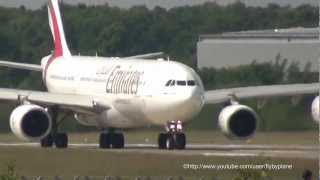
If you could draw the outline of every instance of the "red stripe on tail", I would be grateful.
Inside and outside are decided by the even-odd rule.
[[[54,39],[54,52],[52,56],[51,56],[46,64],[44,69],[43,76],[44,84],[46,84],[47,74],[48,69],[51,63],[58,57],[63,56],[63,51],[61,39],[58,23],[56,14],[53,6],[51,1],[50,0],[48,5],[50,13],[53,29],[52,27]]]
[[[55,11],[51,2],[52,1],[49,1],[49,5],[50,13],[52,21],[54,38],[54,47],[55,45],[54,54],[54,58],[59,57],[63,55],[63,50],[62,46],[61,37],[58,24],[57,17]],[[49,62],[48,62],[47,65],[51,63]],[[52,57],[51,59],[53,59]]]

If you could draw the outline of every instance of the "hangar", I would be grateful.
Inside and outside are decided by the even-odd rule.
[[[308,62],[312,63],[312,71],[318,71],[319,66],[318,61],[320,53],[320,49],[319,32],[317,28],[305,28],[297,27],[299,28],[265,30],[257,31],[251,31],[231,32],[219,34],[200,35],[197,45],[197,64],[198,68],[211,67],[219,68],[226,67],[230,67],[239,65],[252,63],[254,60],[258,62],[267,62],[274,61],[279,54],[283,58],[288,59],[288,63],[297,62],[299,63],[300,68],[304,68]]]

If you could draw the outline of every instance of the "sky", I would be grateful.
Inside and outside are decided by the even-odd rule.
[[[90,5],[99,5],[107,3],[111,6],[116,6],[122,8],[129,8],[135,5],[145,5],[151,9],[157,6],[160,6],[164,8],[170,8],[180,6],[201,4],[208,1],[215,2],[222,5],[226,5],[238,1],[238,0],[64,0],[65,3],[73,4],[84,3]],[[298,6],[302,4],[306,4],[317,5],[319,0],[239,0],[241,1],[250,6],[260,6],[264,7],[270,3],[276,3],[282,6],[289,5],[294,7]],[[0,6],[11,7],[19,7],[23,5],[29,9],[37,9],[44,5],[48,0],[0,0]]]

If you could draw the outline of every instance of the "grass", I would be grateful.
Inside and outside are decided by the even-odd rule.
[[[136,176],[187,176],[191,179],[202,176],[212,179],[212,177],[229,180],[243,172],[236,170],[218,170],[206,169],[196,170],[183,168],[183,164],[207,164],[211,165],[226,164],[262,164],[266,163],[281,164],[292,164],[294,168],[291,170],[267,171],[265,173],[275,179],[284,180],[301,179],[302,172],[306,169],[311,169],[318,176],[318,161],[314,160],[302,159],[268,158],[258,157],[260,158],[240,157],[236,158],[226,157],[209,157],[201,155],[177,155],[173,152],[163,153],[150,153],[142,151],[116,150],[104,150],[85,148],[76,149],[72,148],[63,150],[55,149],[45,149],[30,147],[0,147],[0,173],[3,173],[5,167],[1,167],[1,165],[10,162],[15,162],[17,171],[20,175],[31,176],[54,176],[58,175],[70,179],[74,176],[89,176],[87,175],[102,176],[108,175],[115,176],[125,176],[129,177]],[[264,144],[301,144],[310,145],[318,143],[318,132],[305,132],[283,133],[278,132],[270,133],[258,133],[256,137],[249,142],[233,141],[227,140],[221,133],[210,131],[192,131],[188,132],[188,140],[193,143],[206,143],[229,144],[237,143]],[[155,143],[158,132],[145,130],[147,131],[127,131],[126,135],[128,143],[144,143],[147,137],[149,143]],[[79,143],[83,142],[92,143],[97,143],[97,133],[82,133],[80,134],[70,134],[70,138],[71,142]],[[17,142],[18,140],[11,134],[2,134],[0,137],[0,142]]]
[[[311,169],[314,173],[318,171],[318,162],[313,160],[289,159],[252,158],[230,158],[195,156],[174,155],[170,153],[162,154],[140,153],[123,150],[107,150],[79,149],[69,149],[63,150],[20,147],[0,147],[0,162],[8,162],[13,161],[16,163],[17,171],[21,174],[28,176],[53,176],[58,175],[66,177],[70,177],[75,175],[84,176],[88,175],[103,176],[107,175],[142,176],[178,176],[182,175],[187,176],[214,176],[226,179],[236,176],[239,172],[235,170],[215,170],[209,169],[203,170],[184,169],[182,164],[240,164],[262,164],[266,163],[281,164],[292,164],[294,168],[291,170],[267,171],[267,174],[278,179],[295,179],[301,175],[305,168]]]

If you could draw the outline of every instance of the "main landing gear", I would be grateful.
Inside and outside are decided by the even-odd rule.
[[[180,150],[185,149],[186,145],[186,137],[184,133],[183,134],[183,129],[182,122],[180,121],[171,121],[167,123],[166,128],[167,132],[165,133],[160,133],[158,139],[158,143],[159,149],[170,149],[168,150],[178,149]]]
[[[66,133],[52,133],[48,135],[48,136],[41,140],[41,147],[46,148],[52,147],[55,143],[56,148],[67,148],[68,146],[68,137]]]
[[[42,139],[40,143],[42,148],[48,148],[53,147],[54,144],[56,148],[67,148],[68,146],[68,137],[66,133],[58,133],[58,128],[63,121],[70,115],[69,113],[65,114],[62,118],[58,117],[59,108],[57,107],[51,107],[51,108],[47,110],[49,111],[52,118],[52,129],[49,135]],[[114,129],[110,129],[108,132],[104,132],[100,134],[99,141],[99,147],[104,149],[109,148],[114,148],[119,149],[124,148],[124,137],[123,133],[115,132]]]
[[[53,147],[54,144],[56,147],[57,148],[67,148],[68,146],[68,137],[66,133],[58,133],[58,128],[62,121],[66,120],[64,119],[70,114],[67,114],[62,118],[58,121],[58,108],[54,107],[50,109],[50,112],[52,116],[52,130],[49,135],[42,139],[40,143],[41,145],[41,147],[46,148]]]
[[[123,133],[119,133],[112,131],[114,130],[109,130],[111,131],[101,133],[100,135],[99,142],[99,147],[103,149],[107,149],[111,148],[120,149],[124,148],[124,137]]]

